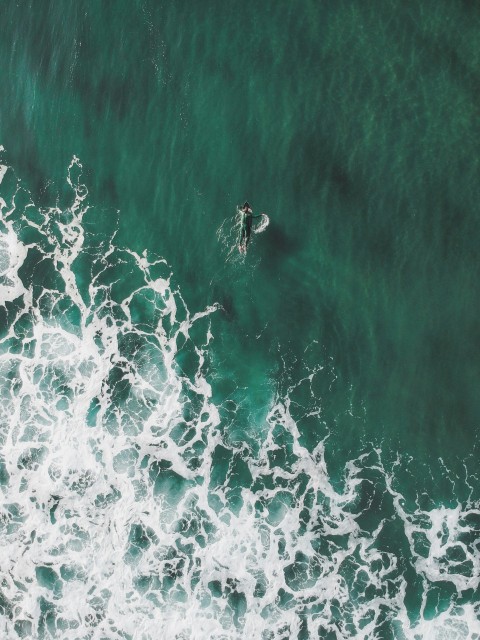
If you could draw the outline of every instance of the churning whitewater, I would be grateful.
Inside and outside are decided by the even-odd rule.
[[[369,450],[346,465],[341,489],[331,482],[325,460],[328,437],[310,452],[303,443],[293,413],[320,419],[323,401],[314,394],[314,379],[327,373],[323,366],[307,369],[303,378],[274,388],[265,424],[257,424],[258,448],[228,441],[223,415],[235,420],[235,404],[230,400],[216,407],[212,400],[212,314],[223,312],[218,305],[190,313],[164,259],[115,246],[115,233],[106,239],[96,229],[97,210],[89,201],[80,162],[75,156],[68,168],[66,204],[38,207],[6,159],[0,168],[1,190],[0,284],[1,302],[0,378],[1,407],[0,616],[3,638],[121,639],[211,639],[258,638],[264,640],[299,638],[479,638],[479,610],[468,598],[480,585],[480,510],[474,501],[448,508],[409,509],[398,488],[394,469],[385,469],[380,449]],[[384,530],[396,531],[398,545],[385,547]],[[295,397],[300,388],[309,402],[300,407]]]

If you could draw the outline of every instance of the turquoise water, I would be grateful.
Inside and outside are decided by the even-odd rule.
[[[55,1],[41,3],[5,1],[0,17],[3,78],[0,109],[2,236],[0,240],[2,433],[2,538],[14,563],[3,568],[0,611],[5,637],[114,638],[371,638],[477,638],[479,609],[477,431],[480,414],[478,338],[478,150],[479,9],[470,2],[233,2]],[[235,209],[245,199],[271,219],[267,229],[253,238],[245,258],[236,249]]]

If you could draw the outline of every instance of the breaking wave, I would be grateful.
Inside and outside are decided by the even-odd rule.
[[[299,416],[320,419],[321,401],[314,392],[314,380],[325,373],[320,365],[289,386],[278,383],[255,449],[246,443],[230,443],[227,424],[235,420],[235,406],[227,399],[217,406],[212,399],[211,352],[213,306],[191,314],[164,259],[122,248],[98,232],[79,160],[74,157],[67,171],[68,204],[39,208],[10,166],[0,165],[0,316],[0,439],[0,529],[1,553],[0,621],[5,638],[146,639],[434,638],[479,638],[480,510],[473,498],[455,506],[408,507],[396,480],[396,465],[386,469],[379,448],[364,452],[345,466],[341,488],[330,479],[325,456],[328,437],[310,451],[299,433]],[[309,401],[298,405],[297,393]]]

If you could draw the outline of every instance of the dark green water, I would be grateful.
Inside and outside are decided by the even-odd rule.
[[[231,322],[215,319],[219,362],[236,379],[257,382],[278,365],[277,345],[301,359],[306,346],[318,340],[318,361],[332,356],[338,379],[328,421],[333,431],[341,431],[353,452],[362,437],[419,456],[462,457],[471,452],[480,415],[478,339],[478,148],[480,132],[476,94],[480,68],[480,48],[475,34],[480,11],[468,3],[432,2],[413,3],[381,2],[278,2],[259,8],[254,2],[66,2],[3,4],[1,53],[4,72],[1,112],[1,137],[13,164],[37,194],[51,197],[49,181],[62,178],[73,153],[85,164],[92,199],[111,218],[119,208],[119,241],[141,251],[146,247],[169,259],[186,300],[197,310],[214,299],[230,307]],[[245,197],[272,217],[268,233],[258,237],[244,265],[226,266],[214,231]],[[350,400],[361,420],[342,415]],[[251,340],[267,325],[261,340]]]
[[[211,315],[210,378],[214,401],[219,405],[229,398],[241,405],[231,423],[222,411],[224,441],[261,446],[261,426],[275,390],[283,393],[317,366],[324,367],[308,389],[304,386],[291,394],[302,444],[311,450],[329,433],[326,457],[332,481],[341,483],[347,460],[379,447],[388,465],[400,455],[407,466],[397,475],[402,494],[411,497],[424,490],[437,506],[466,499],[469,489],[452,484],[449,473],[463,479],[477,469],[477,428],[480,420],[479,222],[480,75],[479,4],[449,0],[401,1],[397,0],[272,2],[107,0],[34,2],[6,0],[0,5],[1,59],[0,136],[8,161],[40,205],[62,202],[66,172],[73,155],[80,159],[95,215],[89,218],[89,227],[100,235],[119,224],[115,244],[164,256],[171,267],[174,281],[192,313],[218,301],[224,310]],[[236,205],[246,200],[271,217],[267,231],[254,237],[245,260],[229,259],[216,230],[230,228]],[[315,416],[304,416],[309,405],[319,410]]]

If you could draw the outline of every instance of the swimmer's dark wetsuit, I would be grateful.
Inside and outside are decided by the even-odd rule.
[[[250,239],[252,224],[252,220],[253,216],[251,211],[246,211],[240,210],[241,218],[241,222],[239,244],[240,246],[244,245],[246,250],[246,248]]]
[[[239,212],[241,216],[241,221],[239,243],[239,247],[243,246],[246,251],[246,249],[250,239],[252,226],[252,222],[253,218],[260,218],[262,214],[254,216],[252,213],[251,209],[247,211],[240,209]]]

